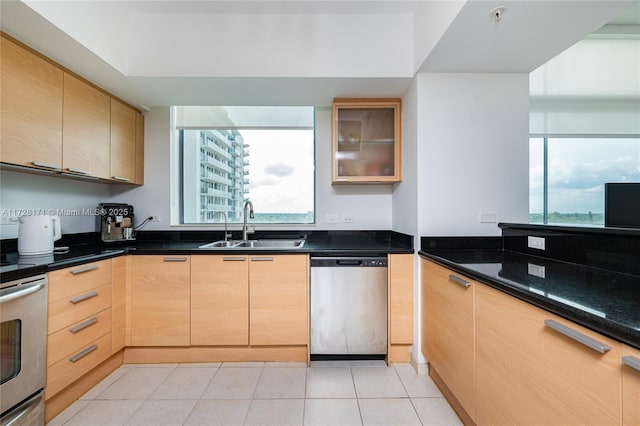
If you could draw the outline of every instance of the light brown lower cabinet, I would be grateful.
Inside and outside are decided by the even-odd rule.
[[[112,324],[112,354],[124,348],[126,344],[126,305],[127,283],[127,266],[129,257],[125,256],[115,257],[111,262],[112,270],[112,308],[111,310],[112,314],[111,318]]]
[[[623,369],[622,389],[623,407],[623,415],[622,419],[625,426],[640,425],[640,350],[630,347],[626,345],[622,345]]]
[[[477,284],[465,277],[448,270],[432,262],[421,259],[422,275],[422,304],[424,315],[422,334],[422,349],[431,366],[447,385],[469,416],[473,418],[475,414],[475,395],[474,328],[474,294]]]
[[[192,255],[191,260],[191,346],[206,345],[249,345],[249,255]]]
[[[475,420],[478,425],[514,425],[518,424],[555,425],[621,425],[621,344],[594,332],[485,285],[477,285],[475,295],[476,323],[476,413]],[[582,340],[590,339],[594,348],[590,348],[558,331],[570,329]]]
[[[190,256],[141,255],[132,257],[131,264],[131,346],[189,346],[190,342]]]

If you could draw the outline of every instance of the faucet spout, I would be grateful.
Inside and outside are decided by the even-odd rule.
[[[225,211],[216,211],[215,210],[214,215],[219,213],[223,215],[224,219],[225,230],[224,231],[224,240],[227,241],[227,240],[230,235],[228,232],[227,226],[227,215]]]
[[[254,217],[254,211],[252,202],[250,200],[246,200],[244,204],[243,211],[243,231],[242,229],[243,240],[247,240],[248,239],[248,235],[247,214],[248,208],[249,210],[249,218],[253,219]]]

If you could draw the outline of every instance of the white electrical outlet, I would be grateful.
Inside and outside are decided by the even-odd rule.
[[[324,218],[324,222],[328,224],[335,224],[339,223],[339,216],[336,214],[325,214]]]
[[[496,223],[497,219],[496,220],[497,216],[495,212],[480,212],[479,215],[479,222],[482,223]]]
[[[151,216],[152,217],[151,222],[159,222],[160,220],[160,216],[156,214]]]
[[[528,236],[528,247],[531,248],[541,250],[545,250],[545,238],[540,237]]]
[[[354,221],[354,217],[351,215],[343,215],[342,218],[342,222],[345,223],[353,223]]]
[[[528,274],[541,278],[545,279],[545,266],[538,265],[530,263],[528,263]]]

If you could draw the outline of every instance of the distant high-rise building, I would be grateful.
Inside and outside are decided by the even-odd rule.
[[[248,145],[244,144],[242,135],[236,130],[180,130],[179,135],[183,158],[183,186],[182,190],[183,200],[183,223],[206,223],[221,222],[223,218],[220,212],[224,212],[227,216],[229,222],[239,222],[242,218],[242,210],[245,197],[249,190],[248,167]]]

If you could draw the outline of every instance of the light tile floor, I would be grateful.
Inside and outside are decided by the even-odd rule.
[[[428,376],[418,376],[410,365],[400,363],[388,368],[382,361],[352,361],[348,362],[313,362],[308,369],[305,364],[289,363],[227,363],[124,365],[102,381],[50,422],[47,426],[142,425],[316,425],[320,426],[343,425],[461,425],[460,421],[440,392]]]

